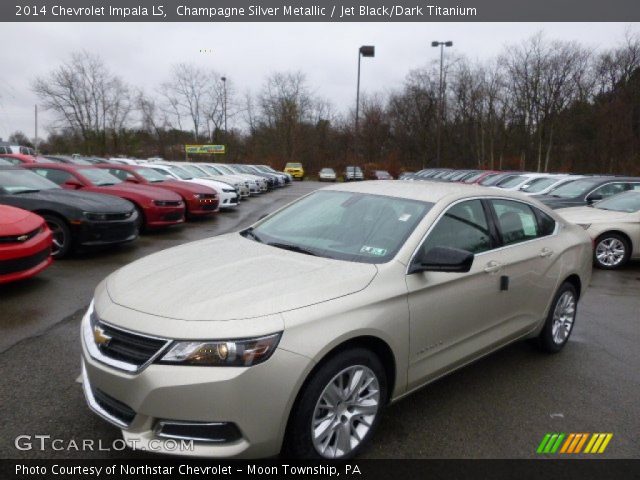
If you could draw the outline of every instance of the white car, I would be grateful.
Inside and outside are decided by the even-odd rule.
[[[226,209],[234,208],[238,206],[239,196],[237,192],[233,186],[229,184],[211,179],[195,178],[186,171],[178,166],[165,164],[150,164],[149,167],[171,179],[185,181],[210,187],[214,189],[218,193],[219,199],[219,209]]]
[[[319,180],[322,181],[328,181],[335,182],[336,180],[336,173],[334,169],[330,168],[326,167],[328,168],[322,168],[319,173]]]
[[[248,182],[237,178],[224,178],[224,176],[219,175],[215,175],[211,172],[207,171],[204,167],[194,163],[181,163],[177,164],[173,164],[185,170],[195,178],[208,178],[223,182],[227,182],[235,188],[241,199],[246,198],[250,196],[250,190]]]
[[[580,178],[585,178],[581,175],[556,175],[558,176],[546,177],[541,177],[535,178],[522,185],[519,190],[522,193],[529,196],[532,195],[543,195],[548,193],[552,190],[564,184]]]
[[[266,181],[264,179],[254,175],[246,174],[238,174],[223,165],[211,163],[204,163],[196,165],[203,168],[210,172],[214,175],[226,178],[234,178],[248,183],[251,195],[257,195],[268,189]]]
[[[498,182],[491,187],[496,188],[508,191],[517,191],[523,186],[536,179],[541,178],[553,178],[557,175],[545,173],[524,173],[519,175],[510,176]]]

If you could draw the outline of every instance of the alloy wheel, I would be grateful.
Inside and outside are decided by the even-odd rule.
[[[62,250],[64,250],[65,246],[68,241],[65,230],[59,222],[54,220],[47,220],[47,225],[52,233],[52,244],[51,255],[55,257],[59,255]]]
[[[626,253],[626,247],[622,241],[617,238],[611,237],[603,239],[597,244],[595,254],[598,262],[605,267],[614,267],[619,265],[624,260]]]
[[[346,368],[333,377],[323,390],[316,405],[312,418],[311,433],[313,445],[318,454],[325,458],[338,458],[343,457],[358,447],[372,427],[380,409],[380,385],[377,377],[371,369],[363,365],[355,365]]]
[[[560,297],[557,302],[553,313],[552,334],[553,341],[558,345],[562,345],[567,339],[572,329],[576,313],[576,302],[574,294],[570,291],[565,291]]]

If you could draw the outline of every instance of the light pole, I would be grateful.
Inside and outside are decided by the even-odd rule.
[[[227,97],[226,82],[227,78],[225,76],[221,76],[221,80],[223,83],[223,108],[224,122],[225,140],[226,142],[227,132]]]
[[[443,42],[437,41],[433,41],[431,45],[433,47],[440,47],[440,68],[439,91],[439,108],[437,126],[437,147],[436,166],[440,166],[441,158],[441,138],[442,122],[444,114],[444,95],[443,72],[444,47],[453,47],[453,41],[447,41]]]
[[[375,57],[375,46],[366,45],[360,47],[358,51],[358,58],[357,81],[356,104],[355,129],[355,149],[357,154],[358,148],[358,136],[359,114],[359,107],[360,85],[360,66],[362,57]],[[354,180],[355,178],[355,168],[354,170]]]

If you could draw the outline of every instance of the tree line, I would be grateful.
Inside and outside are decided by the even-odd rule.
[[[303,72],[276,72],[267,76],[258,92],[242,91],[234,79],[223,79],[219,73],[193,64],[173,64],[164,82],[149,91],[126,84],[97,54],[74,52],[68,61],[31,83],[40,105],[55,115],[47,138],[38,142],[40,151],[178,159],[184,158],[183,144],[220,143],[227,145],[226,162],[266,163],[281,169],[286,161],[301,161],[312,173],[327,165],[339,169],[351,164],[388,169],[393,173],[435,166],[463,168],[514,169],[550,172],[611,173],[640,174],[640,35],[629,30],[620,43],[609,49],[595,52],[576,42],[548,39],[541,33],[519,43],[506,46],[498,56],[479,63],[462,56],[449,55],[444,65],[444,102],[439,104],[439,62],[408,72],[402,85],[393,85],[384,91],[361,95],[359,130],[355,132],[355,108],[344,110],[314,92]],[[441,119],[442,151],[437,159],[436,132]]]

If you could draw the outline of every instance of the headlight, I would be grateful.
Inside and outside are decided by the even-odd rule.
[[[102,213],[83,212],[84,217],[88,220],[93,221],[107,221],[108,219],[108,214]]]
[[[586,230],[590,228],[591,224],[577,224],[581,227]]]
[[[274,352],[281,336],[281,332],[271,335],[249,339],[221,341],[197,341],[175,342],[167,353],[161,358],[160,363],[171,364],[206,366],[252,366],[266,361]]]

